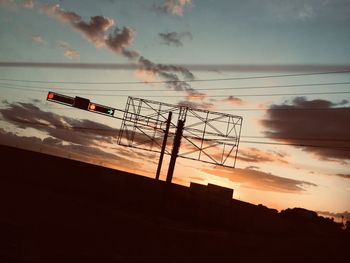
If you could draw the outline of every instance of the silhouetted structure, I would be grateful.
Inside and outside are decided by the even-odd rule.
[[[229,260],[240,262],[278,261],[289,262],[305,261],[314,262],[334,261],[346,259],[350,236],[336,223],[303,209],[292,209],[279,213],[275,210],[232,199],[232,189],[211,185],[205,186],[192,183],[189,188],[123,172],[80,162],[4,146],[0,146],[0,153],[2,157],[2,169],[0,175],[0,262],[42,262],[59,263],[68,261],[81,262],[164,262],[165,258],[178,262],[223,262]]]

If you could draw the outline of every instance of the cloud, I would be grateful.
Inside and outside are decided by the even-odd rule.
[[[286,0],[282,1],[278,0],[268,0],[262,8],[266,8],[271,17],[277,17],[281,21],[297,21],[306,22],[318,19],[324,21],[329,19],[333,21],[338,20],[348,20],[349,16],[348,11],[350,7],[350,2],[347,0]]]
[[[243,105],[243,100],[241,99],[231,95],[231,96],[228,97],[222,100],[223,102],[227,102],[234,105]]]
[[[114,148],[114,145],[117,145],[117,141],[119,133],[119,129],[115,128],[86,119],[76,119],[63,116],[50,112],[43,111],[35,105],[30,103],[10,103],[3,101],[2,103],[8,107],[0,109],[0,113],[3,119],[16,127],[21,129],[32,128],[38,130],[57,141],[61,142],[89,147],[93,147],[102,148],[102,145],[110,145],[110,148]],[[143,142],[149,138],[140,132],[135,132],[133,139],[135,143]],[[148,156],[145,154],[139,154],[138,152],[137,156],[142,158]],[[120,150],[118,145],[118,153],[124,153],[125,151]],[[158,140],[158,144],[161,145],[162,140]],[[126,156],[132,156],[129,152]]]
[[[286,159],[286,155],[278,152],[270,151],[262,151],[256,148],[241,148],[238,153],[237,159],[243,161],[251,163],[259,163],[272,162],[284,164],[287,164],[288,162]]]
[[[304,150],[315,155],[320,159],[324,160],[344,162],[350,160],[350,141],[349,134],[350,126],[349,117],[350,107],[344,107],[348,103],[345,99],[339,103],[334,103],[330,101],[318,99],[314,100],[309,100],[304,97],[297,97],[289,103],[288,102],[278,105],[273,105],[268,109],[266,118],[260,122],[266,128],[265,135],[279,141],[296,145]]]
[[[112,143],[116,137],[118,132],[119,131],[108,126],[88,120],[80,120],[61,116],[51,112],[47,112],[43,111],[38,107],[30,103],[5,103],[7,108],[0,109],[0,112],[4,120],[5,120],[19,128],[24,129],[28,127],[44,132],[49,136],[53,137],[66,142],[88,146],[90,146],[105,142],[106,143]]]
[[[128,47],[130,47],[133,43],[135,35],[135,32],[129,28],[125,27],[123,29],[115,28],[114,32],[108,35],[108,36],[105,41],[106,44],[109,48],[117,53],[120,53],[127,57],[127,58],[132,59],[139,57],[140,55],[137,51],[129,50]]]
[[[183,46],[183,40],[188,39],[192,39],[192,34],[189,32],[170,32],[166,33],[160,33],[158,34],[164,44],[169,45],[169,46],[172,45],[179,47]]]
[[[114,24],[114,20],[110,18],[102,16],[95,16],[91,17],[89,22],[82,21],[80,18],[79,21],[71,21],[72,26],[78,31],[82,33],[85,37],[86,39],[95,44],[97,48],[104,47],[105,45],[105,37],[104,35],[107,30],[111,28]],[[117,52],[120,53],[120,51]]]
[[[190,80],[194,79],[194,76],[187,68],[179,66],[163,64],[157,64],[149,60],[142,56],[139,59],[139,74],[141,71],[143,75],[152,75],[162,78],[168,81],[167,86],[173,90],[182,91],[193,91],[189,84],[179,78],[179,77],[176,73],[180,74],[186,80]]]
[[[138,58],[137,63],[137,70],[135,74],[140,77],[146,79],[146,83],[150,78],[157,77],[167,80],[166,84],[168,88],[179,91],[186,91],[193,96],[195,92],[186,81],[194,79],[194,75],[185,67],[166,64],[157,64],[146,58],[139,53],[131,48],[133,44],[135,36],[135,32],[131,29],[127,27],[121,29],[114,25],[114,19],[102,16],[95,16],[91,17],[89,22],[84,22],[78,13],[63,10],[58,4],[56,5],[45,5],[41,8],[42,12],[50,17],[53,17],[62,23],[70,25],[74,30],[82,34],[88,41],[93,43],[98,48],[104,47],[108,48],[116,53],[120,54],[129,59],[134,60]],[[106,32],[111,29],[114,26],[114,31],[110,33]],[[68,52],[71,55],[76,53]]]
[[[214,104],[213,104],[209,102],[201,101],[203,102],[198,102],[187,100],[183,100],[178,102],[178,105],[181,106],[197,109],[200,109],[209,110],[213,108]]]
[[[272,11],[273,15],[277,16],[280,20],[289,20],[289,19],[305,21],[309,20],[315,17],[319,12],[321,10],[322,4],[320,0],[289,0],[281,2],[282,1],[277,1],[273,0],[268,2],[268,5]]]
[[[350,179],[350,174],[344,174],[340,173],[335,175],[345,179]]]
[[[156,9],[161,12],[177,16],[183,16],[184,8],[187,6],[192,4],[192,0],[166,0],[160,5],[156,6]]]
[[[38,35],[34,36],[32,36],[32,41],[39,44],[44,44],[45,42],[42,36]]]
[[[315,211],[319,214],[326,216],[328,216],[336,218],[340,218],[344,217],[345,222],[346,221],[350,221],[350,212],[346,211],[345,211],[342,213],[335,213],[327,211]]]
[[[140,165],[138,163],[133,161],[129,158],[122,157],[116,150],[114,153],[107,152],[98,147],[92,146],[81,145],[73,144],[69,144],[63,143],[63,141],[56,138],[51,137],[47,137],[43,139],[33,136],[28,137],[26,136],[21,136],[12,132],[8,132],[0,128],[0,144],[7,145],[37,151],[43,152],[67,158],[67,157],[87,162],[98,163],[112,167],[118,166],[119,168],[123,168],[127,169],[136,165]]]
[[[21,2],[20,5],[22,8],[29,9],[33,9],[34,7],[34,1],[32,0],[25,0]]]
[[[258,170],[245,168],[245,169],[236,168],[234,169],[219,167],[215,167],[211,168],[206,168],[202,170],[205,172],[217,176],[223,177],[237,183],[238,181],[242,186],[261,190],[266,191],[280,192],[289,193],[301,193],[305,191],[305,187],[318,187],[314,183],[287,178],[278,176]]]
[[[88,22],[84,21],[81,16],[74,12],[64,10],[57,4],[55,5],[44,5],[41,9],[42,12],[48,16],[54,18],[64,24],[68,24],[76,31],[82,34],[88,41],[92,43],[98,48],[108,48],[116,53],[120,54],[129,59],[134,59],[139,57],[139,52],[129,49],[133,44],[135,33],[132,29],[125,27],[121,29],[115,25],[115,21],[111,18],[103,16],[92,16]],[[113,32],[109,33],[107,32],[114,26]]]
[[[76,50],[70,47],[69,44],[65,43],[66,42],[61,42],[59,45],[60,48],[63,48],[64,52],[64,56],[70,59],[80,58],[78,57],[80,57],[80,53]]]
[[[140,159],[147,160],[148,164],[152,163],[154,159],[154,154],[146,153],[118,145],[117,141],[119,129],[115,128],[86,119],[76,119],[63,116],[50,112],[43,111],[35,105],[30,103],[12,103],[1,101],[7,107],[0,109],[0,113],[3,120],[13,125],[17,128],[22,129],[32,128],[40,132],[40,136],[45,138],[20,136],[14,132],[22,132],[16,129],[9,133],[0,127],[0,143],[13,146],[35,150],[42,149],[42,151],[65,157],[69,154],[72,158],[90,162],[102,162],[111,166],[115,166],[127,168],[137,167],[142,168],[139,163]],[[137,142],[146,139],[141,133],[136,132],[134,140]]]

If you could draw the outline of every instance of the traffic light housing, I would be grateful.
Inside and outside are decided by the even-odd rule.
[[[90,100],[88,99],[76,96],[74,100],[73,108],[74,107],[79,108],[84,110],[88,110],[90,102]]]
[[[47,100],[67,105],[77,108],[89,111],[106,115],[110,116],[114,116],[115,110],[115,109],[110,107],[90,102],[90,100],[88,99],[76,96],[75,98],[60,94],[53,92],[49,92],[47,96]]]
[[[91,111],[104,114],[107,115],[112,116],[114,115],[114,111],[116,111],[112,108],[107,106],[101,105],[94,103],[90,103],[89,106],[88,110]]]
[[[67,96],[53,92],[49,92],[47,96],[47,100],[57,102],[63,104],[72,106],[74,103],[74,98],[72,97]]]

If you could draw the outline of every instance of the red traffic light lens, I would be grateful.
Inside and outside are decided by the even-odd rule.
[[[48,99],[53,99],[54,97],[54,93],[49,93],[48,95]]]
[[[93,103],[89,105],[89,109],[91,110],[95,110],[96,108],[96,104],[93,104]]]

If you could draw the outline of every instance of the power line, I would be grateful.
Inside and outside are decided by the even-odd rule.
[[[305,147],[322,148],[326,148],[344,151],[350,151],[350,146],[345,146],[340,147],[321,145],[309,144],[287,143],[270,142],[258,141],[250,141],[240,140],[240,143],[248,143],[273,145],[290,146]],[[114,130],[112,127],[111,129],[101,128],[81,127],[77,126],[70,126],[69,129],[65,126],[61,125],[54,125],[55,128],[65,129],[69,130],[70,131],[82,130],[103,131],[110,132]],[[20,123],[30,124],[38,126],[47,126],[52,128],[52,125],[50,124],[38,122],[23,120],[11,120],[9,121]],[[8,121],[8,120],[3,119],[3,120]],[[319,139],[314,139],[317,140]]]
[[[345,110],[346,111],[350,110],[350,107],[344,107],[340,108],[244,108],[240,109],[234,108],[223,108],[213,109],[216,111],[268,111],[317,111],[341,111]],[[75,108],[65,107],[51,107],[48,109],[53,110],[75,110]],[[142,108],[152,112],[154,111],[146,107],[140,107]],[[179,113],[173,112],[173,114],[177,114]],[[289,105],[284,105],[287,106]]]
[[[299,93],[280,93],[258,94],[245,94],[237,95],[233,96],[236,98],[245,97],[255,97],[276,96],[292,96],[313,95],[327,95],[346,94],[350,94],[350,92],[337,91],[335,92],[321,92]],[[154,98],[182,98],[188,96],[188,95],[156,95],[138,94],[139,97]],[[91,93],[73,93],[67,92],[70,94],[79,95],[104,96],[121,97],[125,97],[130,95],[105,94]],[[204,96],[207,98],[225,98],[230,96],[229,94],[227,95],[210,95]],[[189,95],[195,99],[196,95],[195,95]],[[200,93],[197,97],[199,98],[201,97]]]
[[[306,141],[316,141],[335,142],[350,142],[350,139],[340,139],[322,138],[314,138],[296,137],[287,137],[263,136],[252,136],[246,135],[248,136],[240,136],[244,138],[264,139],[268,139],[287,140],[295,140],[295,141],[299,140]]]
[[[350,94],[350,92],[338,91],[334,91],[336,92],[320,92],[298,93],[279,93],[257,94],[248,94],[234,95],[235,98],[246,97],[255,97],[278,96],[291,96],[314,95],[327,95],[346,94]],[[188,95],[156,95],[138,94],[139,97],[154,98],[182,98],[188,96],[190,96],[194,98],[198,97],[199,99],[201,96],[201,94],[195,95],[196,94]],[[111,94],[91,93],[71,92],[67,92],[68,94],[73,95],[88,95],[92,96],[113,97],[126,97],[130,95],[128,94],[123,94],[125,95],[117,94]],[[47,91],[38,90],[34,89],[23,89],[12,87],[0,86],[2,88],[26,90],[27,91],[42,92],[40,93],[47,92]],[[228,95],[207,95],[204,97],[209,98],[225,98],[230,96],[230,94],[226,94]]]
[[[291,143],[278,143],[272,142],[254,141],[248,141],[240,140],[240,143],[246,143],[259,144],[274,145],[291,146],[302,147],[321,148],[325,148],[337,150],[344,151],[350,151],[350,147],[339,147],[320,145],[305,144]]]
[[[294,77],[305,76],[320,75],[337,74],[350,73],[350,70],[345,70],[343,71],[338,71],[316,72],[306,73],[290,74],[270,75],[260,76],[238,77],[222,78],[202,79],[180,80],[175,80],[153,81],[130,81],[108,82],[94,82],[72,81],[54,81],[32,80],[16,79],[4,78],[0,78],[1,81],[5,81],[24,82],[33,83],[68,84],[84,84],[90,85],[90,84],[94,85],[98,84],[103,85],[111,85],[134,84],[147,84],[170,83],[193,82],[204,82],[227,81],[257,79],[277,78],[288,77]]]
[[[207,91],[214,90],[212,91],[227,90],[236,90],[255,89],[259,89],[282,88],[306,87],[330,86],[341,85],[346,85],[350,84],[350,82],[330,82],[328,83],[308,83],[302,84],[280,85],[257,86],[237,87],[215,88],[195,88],[194,91]],[[127,91],[130,92],[140,92],[138,91],[147,92],[161,91],[164,92],[177,92],[179,91],[169,89],[163,90],[165,89],[154,89],[150,90],[140,89],[113,89],[79,88],[58,88],[38,86],[33,86],[21,85],[9,83],[0,83],[0,85],[5,85],[11,87],[19,87],[35,89],[50,90],[50,89],[66,91],[68,90],[91,91],[102,91],[106,92],[110,91],[110,92],[114,91],[123,92]]]

